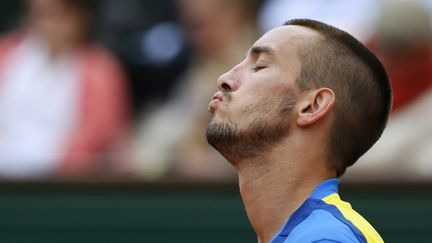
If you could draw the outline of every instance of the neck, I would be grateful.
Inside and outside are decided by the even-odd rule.
[[[335,176],[335,173],[327,168],[325,161],[322,161],[325,156],[300,153],[297,151],[309,151],[292,144],[291,146],[284,143],[283,146],[276,146],[272,151],[265,155],[255,159],[237,163],[236,168],[239,174],[240,192],[250,221],[254,229],[258,236],[260,242],[269,242],[290,216],[310,195],[313,190],[318,184],[327,179]],[[291,151],[285,148],[296,148]]]

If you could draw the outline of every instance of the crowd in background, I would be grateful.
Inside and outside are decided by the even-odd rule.
[[[119,178],[152,180],[159,179],[203,181],[232,181],[236,179],[234,171],[224,158],[208,146],[204,134],[210,118],[207,108],[211,96],[216,90],[216,78],[243,59],[248,49],[261,34],[291,18],[311,18],[334,25],[349,32],[366,44],[382,61],[391,78],[394,94],[394,105],[387,129],[380,140],[348,173],[347,178],[360,181],[381,180],[415,180],[432,178],[432,41],[432,4],[425,0],[332,0],[169,0],[165,1],[115,0],[28,0],[24,1],[4,1],[5,13],[1,23],[2,33],[0,40],[0,179]]]

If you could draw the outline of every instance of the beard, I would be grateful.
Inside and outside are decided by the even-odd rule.
[[[270,112],[261,108],[269,106],[261,105],[250,106],[241,113],[245,114],[253,112],[254,116],[246,127],[242,129],[238,128],[234,123],[229,120],[225,121],[212,121],[209,126],[206,132],[207,142],[224,156],[229,161],[234,165],[238,162],[244,160],[258,157],[266,152],[271,150],[273,146],[283,140],[289,133],[289,118],[291,117],[292,109],[295,104],[295,99],[288,96],[283,98],[282,102],[278,105],[276,111]]]

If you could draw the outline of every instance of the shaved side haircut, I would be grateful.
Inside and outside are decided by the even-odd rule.
[[[299,49],[298,54],[302,63],[301,71],[296,84],[302,90],[306,90],[323,87],[327,87],[333,90],[336,96],[336,103],[334,109],[333,123],[329,133],[327,148],[328,161],[331,167],[336,169],[338,177],[342,175],[348,167],[355,163],[380,137],[386,125],[391,108],[392,98],[391,85],[387,74],[383,66],[376,56],[366,47],[348,33],[323,23],[307,19],[292,19],[283,24],[307,27],[319,33],[319,38],[315,41],[304,43]]]

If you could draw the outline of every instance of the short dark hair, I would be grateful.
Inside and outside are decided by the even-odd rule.
[[[321,38],[312,44],[305,44],[299,48],[299,54],[302,64],[301,71],[297,81],[297,86],[303,90],[322,87],[327,87],[333,90],[336,96],[336,103],[334,109],[333,123],[329,135],[329,140],[327,149],[328,159],[331,167],[336,169],[338,177],[342,175],[348,167],[355,163],[380,137],[386,125],[391,108],[392,98],[391,85],[387,74],[382,64],[370,50],[349,34],[332,26],[311,19],[293,19],[284,23],[284,25],[295,25],[309,28],[319,33]]]

